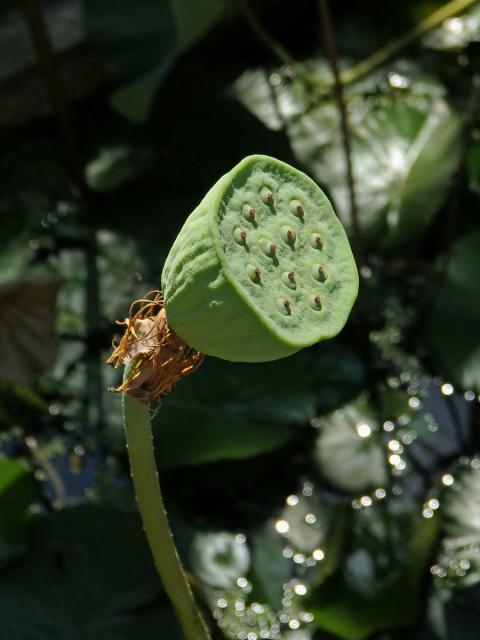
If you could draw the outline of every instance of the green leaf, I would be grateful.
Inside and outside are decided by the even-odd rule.
[[[372,411],[364,400],[359,399],[353,403],[344,406],[321,420],[319,426],[319,434],[315,443],[314,458],[319,472],[332,486],[341,491],[358,494],[383,486],[388,482],[388,476],[384,452],[379,437],[377,422]]]
[[[187,49],[200,39],[211,29],[214,24],[222,18],[227,9],[233,5],[233,0],[200,0],[171,0],[173,13],[174,13],[177,27],[177,47],[180,53]]]
[[[22,385],[32,385],[39,375],[51,368],[54,364],[56,352],[55,327],[56,301],[58,292],[62,282],[60,278],[47,278],[27,279],[0,284],[0,338],[1,344],[0,379]]]
[[[304,553],[310,553],[317,548],[322,548],[326,545],[330,527],[330,520],[334,510],[324,496],[315,494],[311,496],[305,496],[301,494],[295,498],[292,505],[288,503],[281,515],[281,519],[288,523],[288,530],[285,534],[290,546],[294,549]],[[314,516],[314,522],[310,523],[307,516],[309,514]]]
[[[353,85],[345,92],[349,110],[349,125],[359,218],[364,244],[375,250],[411,252],[420,243],[445,197],[452,176],[460,161],[462,121],[442,97],[443,88],[407,65],[398,65],[400,72],[390,69],[386,78],[384,72],[375,75],[374,79]],[[285,128],[295,155],[321,184],[325,185],[343,222],[351,228],[349,196],[337,104],[329,97],[319,97],[313,107],[310,94],[300,79],[293,82],[279,72],[270,75],[269,81],[264,71],[248,72],[237,81],[234,90],[239,100],[272,129]],[[327,82],[328,76],[323,63],[306,62],[303,69]],[[389,90],[385,96],[385,85]]]
[[[165,57],[163,64],[155,66],[153,69],[137,78],[131,82],[123,85],[114,92],[111,98],[111,104],[120,114],[134,122],[140,123],[146,120],[150,112],[157,89],[159,85],[169,73],[174,61],[173,53]]]
[[[455,591],[476,585],[480,582],[480,538],[478,534],[472,536],[454,537],[446,537],[442,539],[439,553],[431,571],[434,576],[434,586],[443,593],[443,597],[451,597]]]
[[[430,347],[431,355],[441,372],[449,381],[463,389],[473,389],[480,392],[480,307],[478,302],[480,298],[480,232],[474,232],[459,239],[452,248],[444,281],[432,306],[426,327],[425,338]]]
[[[150,70],[170,56],[176,45],[175,20],[170,2],[163,0],[141,0],[134,5],[128,0],[117,0],[114,4],[104,1],[86,0],[85,5],[86,28],[89,39],[98,47],[104,65],[108,73],[115,79],[131,78]]]
[[[357,100],[351,118],[352,165],[356,184],[360,226],[365,240],[369,246],[390,251],[402,249],[412,252],[412,245],[417,245],[425,233],[444,199],[451,177],[458,166],[461,144],[461,120],[441,98],[431,101],[427,109],[416,106],[399,97],[391,102],[374,108]],[[329,190],[341,217],[350,225],[349,202],[337,115],[330,102],[318,107],[301,118],[288,129],[295,154]]]
[[[191,552],[193,570],[197,578],[206,585],[220,589],[229,589],[235,587],[237,579],[246,575],[250,567],[250,551],[245,542],[240,542],[234,534],[224,531],[217,532],[198,533],[193,540]]]
[[[157,88],[168,74],[177,57],[207,33],[231,4],[231,0],[205,0],[198,2],[191,0],[140,0],[134,4],[126,0],[119,0],[113,4],[105,1],[85,0],[86,25],[88,37],[97,47],[107,71],[115,80],[125,83],[113,95],[112,104],[120,113],[134,121],[141,122],[148,116]]]
[[[30,470],[25,461],[16,459],[0,459],[0,568],[25,549],[26,535],[30,519],[28,511],[32,504],[39,499],[36,483]]]
[[[458,473],[451,488],[446,489],[443,497],[444,505],[443,511],[444,525],[444,530],[447,536],[455,537],[472,536],[477,538],[480,544],[480,459],[474,457],[472,465],[465,468]]]
[[[310,382],[303,368],[301,357],[292,357],[281,362],[251,365],[232,363],[212,358],[207,359],[197,373],[180,384],[177,391],[162,405],[154,421],[155,434],[161,446],[157,447],[157,461],[162,468],[205,463],[223,459],[240,459],[265,453],[281,446],[293,438],[299,425],[307,424],[315,412],[315,402]]]
[[[423,576],[426,570],[438,529],[438,518],[417,520],[407,513],[402,518],[397,515],[395,521],[376,513],[370,513],[366,517],[374,522],[367,522],[362,531],[355,531],[355,547],[345,559],[342,573],[338,572],[315,591],[312,597],[311,609],[315,616],[315,625],[346,640],[363,640],[384,629],[413,626],[421,612],[422,604],[420,596]]]
[[[275,529],[272,522],[268,522],[259,533],[254,536],[253,543],[252,571],[253,575],[252,581],[257,589],[257,600],[266,602],[273,610],[281,610],[284,593],[282,586],[290,580],[292,573],[292,562],[283,556],[284,542]]]
[[[336,569],[341,559],[341,555],[350,526],[348,515],[348,510],[343,500],[332,500],[327,492],[317,491],[309,495],[304,495],[303,491],[291,497],[281,515],[281,519],[288,524],[288,529],[283,535],[293,553],[300,553],[307,556],[312,556],[316,563],[315,568],[312,572],[311,580],[317,587],[330,576]]]
[[[480,8],[475,6],[461,16],[455,16],[443,21],[442,25],[426,34],[422,40],[422,44],[428,48],[440,51],[448,51],[456,53],[460,52],[472,42],[478,42],[480,34]]]
[[[86,165],[85,172],[86,182],[91,189],[101,192],[108,192],[113,191],[127,182],[147,168],[151,158],[148,152],[138,150],[129,145],[117,145],[101,148],[97,156]]]
[[[138,516],[106,508],[82,506],[65,510],[38,519],[32,530],[32,544],[29,552],[4,572],[0,581],[0,637],[28,640],[54,640],[61,638],[84,640],[128,640],[140,637],[154,637],[153,630],[161,628],[166,637],[178,640],[182,637],[170,611],[165,608],[161,588]]]

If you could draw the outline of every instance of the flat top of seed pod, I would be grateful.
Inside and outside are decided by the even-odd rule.
[[[226,277],[261,321],[284,343],[300,348],[337,334],[345,324],[358,292],[358,273],[344,229],[336,216],[328,199],[314,181],[289,165],[268,156],[254,155],[247,157],[225,176],[225,186],[217,196],[212,219],[212,231]]]

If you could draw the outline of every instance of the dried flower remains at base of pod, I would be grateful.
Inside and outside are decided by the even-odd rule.
[[[143,298],[134,302],[131,307],[129,317],[116,323],[125,326],[125,331],[120,340],[114,342],[113,346],[114,350],[107,362],[115,367],[126,366],[123,383],[110,391],[121,392],[146,404],[150,404],[166,397],[179,380],[194,372],[203,361],[203,354],[189,347],[173,330],[168,324],[163,303],[163,294],[159,291],[152,291]]]

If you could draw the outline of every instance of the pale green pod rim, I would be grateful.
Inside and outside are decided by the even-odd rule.
[[[279,327],[262,312],[241,288],[236,273],[230,266],[223,250],[217,215],[227,190],[236,176],[248,170],[249,166],[257,163],[270,164],[283,169],[292,176],[298,175],[300,184],[310,183],[311,190],[320,194],[331,209],[329,200],[315,182],[301,171],[275,158],[263,155],[252,155],[245,158],[229,172],[220,178],[207,194],[202,202],[208,201],[208,213],[206,220],[220,268],[219,272],[227,281],[238,302],[246,306],[245,313],[251,314],[259,325],[259,333],[267,332],[272,341],[271,355],[264,353],[259,360],[265,361],[287,356],[303,348],[334,336],[343,328],[358,293],[358,275],[345,231],[339,221],[336,227],[336,233],[341,238],[343,259],[349,264],[348,273],[349,284],[342,300],[343,309],[336,312],[334,325],[328,333],[319,330],[316,335],[307,339],[291,339],[285,335]],[[223,357],[219,349],[210,355]],[[202,350],[202,346],[197,339],[197,344],[191,344],[196,348]],[[246,353],[245,361],[256,360]],[[168,304],[166,299],[166,309],[168,318]],[[236,355],[234,360],[242,359]],[[331,215],[336,216],[332,208]],[[188,226],[188,218],[184,226]]]

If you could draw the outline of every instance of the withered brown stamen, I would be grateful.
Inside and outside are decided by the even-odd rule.
[[[131,367],[121,386],[110,390],[124,393],[147,404],[160,400],[168,395],[179,380],[196,370],[203,360],[203,355],[190,347],[178,336],[168,324],[163,303],[163,294],[159,291],[152,291],[143,298],[136,301],[131,305],[129,317],[116,323],[126,327],[123,336],[113,342],[113,352],[107,362],[117,368],[123,364]]]

